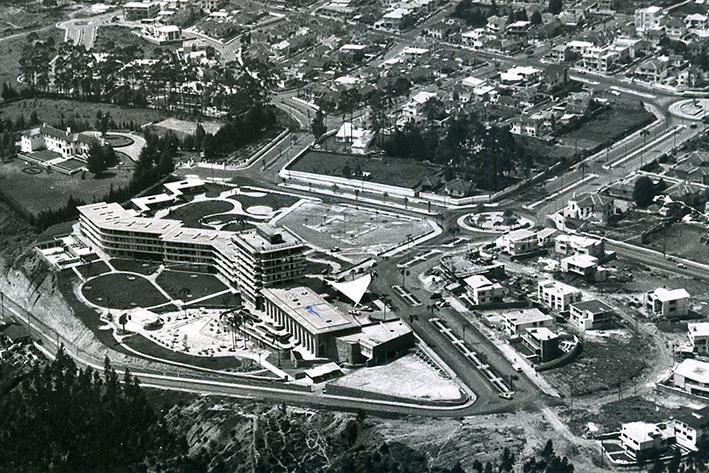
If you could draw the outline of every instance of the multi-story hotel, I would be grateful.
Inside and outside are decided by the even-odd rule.
[[[81,233],[95,249],[99,249],[110,256],[163,261],[167,264],[186,265],[219,274],[240,291],[244,299],[261,308],[263,300],[260,294],[262,288],[298,278],[303,274],[305,264],[303,255],[304,245],[294,235],[264,224],[252,229],[236,232],[186,228],[177,220],[147,218],[138,216],[115,203],[97,203],[78,207]]]

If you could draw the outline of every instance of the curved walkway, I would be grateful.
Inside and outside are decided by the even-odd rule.
[[[669,112],[673,115],[687,120],[700,121],[704,118],[709,110],[709,99],[698,98],[696,99],[688,99],[672,103],[669,107]]]

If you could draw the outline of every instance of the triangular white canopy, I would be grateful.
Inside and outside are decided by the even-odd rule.
[[[371,274],[367,274],[355,280],[344,282],[331,282],[330,284],[337,290],[343,294],[355,303],[355,305],[359,304],[370,283],[371,283],[372,278]]]

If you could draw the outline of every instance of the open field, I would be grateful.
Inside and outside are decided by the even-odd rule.
[[[198,299],[228,289],[216,276],[209,274],[172,271],[164,271],[158,275],[156,281],[159,286],[174,299],[181,299],[186,302],[190,300]]]
[[[709,263],[709,242],[706,241],[702,242],[700,238],[709,236],[709,231],[697,225],[692,225],[681,223],[677,223],[666,229],[656,233],[650,236],[650,241],[646,246],[659,251],[665,251],[669,254],[676,256],[693,260],[705,264]]]
[[[229,202],[221,200],[211,200],[191,203],[173,210],[168,214],[166,218],[180,220],[185,227],[194,228],[206,228],[201,223],[201,219],[206,216],[228,212],[234,209],[234,205]]]
[[[576,435],[582,435],[589,431],[589,423],[598,428],[599,433],[615,432],[620,430],[621,424],[631,422],[640,421],[655,423],[666,421],[671,418],[685,413],[690,410],[685,408],[675,409],[670,409],[639,397],[630,397],[616,401],[604,405],[596,412],[585,409],[583,402],[574,402],[574,409],[567,409],[562,412],[562,417]]]
[[[118,124],[134,122],[136,124],[141,125],[166,118],[168,114],[159,110],[151,109],[142,109],[121,107],[113,104],[84,102],[62,99],[37,98],[23,100],[0,105],[0,116],[4,118],[10,118],[14,121],[22,115],[28,123],[32,111],[36,111],[40,121],[57,127],[63,119],[65,123],[70,117],[78,121],[88,122],[92,127],[95,123],[97,111],[101,111],[103,114],[110,113],[111,119]]]
[[[133,33],[134,29],[118,26],[102,26],[97,30],[96,39],[94,45],[94,49],[98,52],[108,52],[117,47],[125,48],[131,46],[138,46],[143,50],[143,54],[142,58],[147,58],[154,57],[153,52],[156,48],[165,48],[165,46],[160,47],[148,41]],[[167,45],[168,48],[174,45]],[[134,59],[141,59],[139,56]]]
[[[111,273],[87,281],[82,288],[82,293],[87,300],[99,306],[114,309],[128,309],[138,307],[150,307],[164,303],[168,301],[151,282],[140,276],[136,276],[123,273]]]
[[[442,167],[418,162],[410,159],[394,158],[376,158],[358,155],[347,155],[312,150],[307,152],[288,167],[289,170],[342,177],[346,174],[342,171],[347,167],[353,172],[360,168],[363,173],[370,173],[366,180],[378,183],[407,188],[413,188],[426,177],[432,178],[442,172]]]
[[[11,197],[23,208],[31,214],[36,215],[40,212],[59,208],[65,206],[69,196],[87,203],[97,202],[109,193],[110,187],[117,188],[125,186],[129,183],[131,176],[131,170],[120,168],[114,168],[105,173],[101,179],[95,179],[89,175],[82,181],[80,173],[73,176],[69,176],[56,172],[47,173],[46,169],[37,174],[30,174],[24,171],[28,167],[20,158],[11,162],[0,165],[0,192]]]
[[[575,129],[563,135],[562,140],[566,145],[574,145],[577,139],[579,149],[586,148],[590,149],[601,144],[614,142],[624,135],[649,123],[654,119],[654,115],[644,109],[639,101],[635,102],[622,102],[613,104],[610,108],[601,112],[587,121],[577,130]]]
[[[625,382],[639,375],[645,367],[645,359],[652,359],[652,347],[645,341],[624,330],[613,330],[604,332],[598,331],[593,337],[587,336],[581,353],[574,361],[563,367],[544,372],[544,377],[561,392],[577,396],[615,388],[620,383]],[[638,357],[638,353],[644,353],[644,357]]]

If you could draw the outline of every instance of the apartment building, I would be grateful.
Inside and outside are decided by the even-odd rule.
[[[143,19],[153,18],[157,16],[161,9],[161,5],[160,2],[149,2],[128,2],[123,7],[124,17],[126,21],[139,21]]]
[[[498,283],[492,283],[487,277],[480,275],[472,275],[464,280],[468,291],[468,293],[474,304],[479,305],[484,305],[501,301],[504,293],[503,287]]]
[[[663,15],[662,14],[662,8],[657,6],[649,6],[651,7],[636,9],[635,12],[635,24],[636,32],[640,35],[645,32],[651,30],[656,30],[660,28]]]

